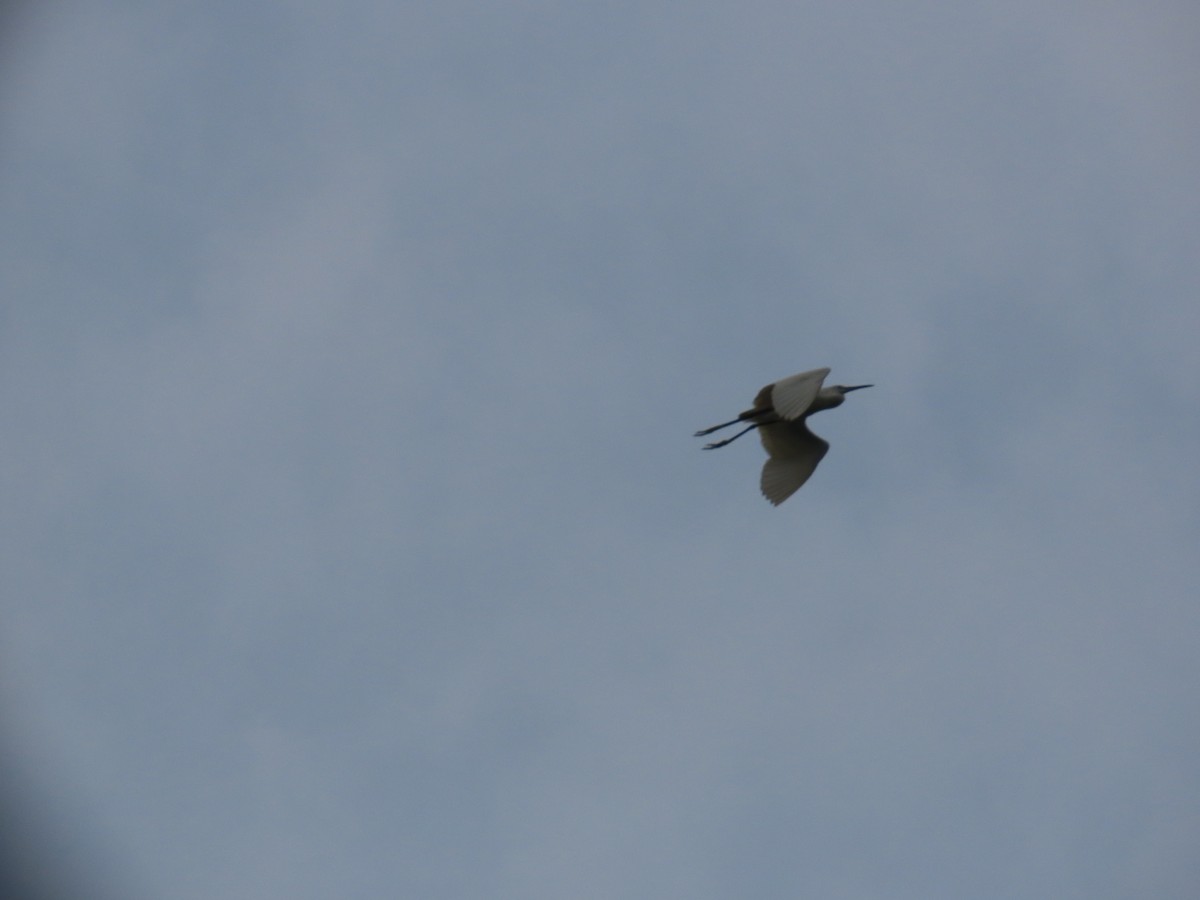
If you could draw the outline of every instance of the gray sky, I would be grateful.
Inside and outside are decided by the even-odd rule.
[[[1194,898],[1200,890],[1200,479],[1200,105],[1200,17],[1192,2],[447,3],[37,5],[8,16],[0,83],[0,573],[6,812],[57,879],[145,898],[880,898]],[[833,448],[810,484],[777,510],[757,494],[761,450],[752,438],[708,455],[691,432],[743,410],[764,382],[824,364],[839,382],[877,384],[813,423]]]

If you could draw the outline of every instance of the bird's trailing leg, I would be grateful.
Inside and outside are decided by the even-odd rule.
[[[702,449],[716,449],[728,445],[743,435],[756,428],[758,428],[761,423],[756,422],[729,438],[719,441],[706,444]],[[735,423],[726,423],[730,425]]]
[[[739,418],[695,432],[693,436],[705,436],[714,432],[738,423],[739,422],[744,420],[739,416]]]
[[[770,412],[769,408],[767,409],[753,409],[742,412],[736,419],[694,432],[694,436],[705,436],[721,429],[752,419],[759,418]]]

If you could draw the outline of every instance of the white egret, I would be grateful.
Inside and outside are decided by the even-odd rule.
[[[736,419],[696,432],[694,436],[703,436],[738,423],[749,422],[748,427],[729,438],[704,445],[706,450],[725,446],[756,427],[769,457],[763,467],[760,483],[762,493],[773,505],[780,505],[806,482],[828,450],[830,444],[809,430],[805,421],[811,414],[842,405],[846,393],[874,385],[842,385],[822,386],[831,369],[824,367],[797,374],[765,386],[758,392],[751,409],[741,413]]]

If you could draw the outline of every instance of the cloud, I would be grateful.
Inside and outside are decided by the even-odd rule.
[[[113,19],[38,15],[6,86],[11,142],[2,168],[0,406],[6,421],[3,526],[8,740],[36,783],[76,786],[59,819],[120,859],[114,870],[162,896],[327,896],[332,893],[522,896],[1009,896],[1013,894],[1189,896],[1195,662],[1193,445],[1195,260],[1186,252],[1197,168],[1181,86],[1192,69],[1174,7],[811,8],[793,5],[570,8],[534,3],[507,7],[174,9]],[[757,497],[758,448],[699,454],[690,432],[744,406],[762,383],[825,363],[840,381],[878,385],[818,424],[833,448],[816,477],[780,511]]]

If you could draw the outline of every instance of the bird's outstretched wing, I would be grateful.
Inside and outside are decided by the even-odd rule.
[[[799,489],[810,477],[829,448],[829,444],[809,430],[804,420],[792,422],[783,421],[761,426],[758,430],[760,437],[769,457],[763,467],[760,482],[760,488],[764,496],[774,505],[779,505]]]
[[[805,372],[782,379],[762,390],[756,400],[755,407],[760,408],[759,398],[766,400],[769,393],[769,404],[782,419],[795,420],[802,416],[811,406],[831,370],[827,366]]]

